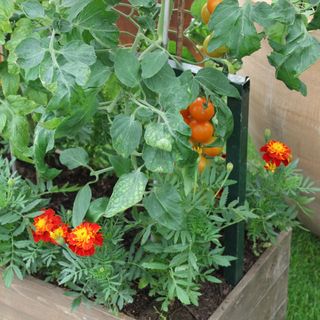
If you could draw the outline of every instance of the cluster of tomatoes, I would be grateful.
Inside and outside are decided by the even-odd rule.
[[[215,129],[211,121],[212,118],[215,114],[215,109],[213,103],[209,101],[203,97],[198,97],[195,101],[190,104],[187,109],[181,110],[180,112],[183,117],[185,122],[190,126],[191,130],[191,135],[190,139],[193,146],[195,150],[199,153],[200,157],[198,167],[200,173],[205,169],[207,162],[206,156],[213,157],[221,154],[224,148],[220,147],[207,147],[207,145],[212,144],[216,139],[214,136]]]
[[[212,35],[208,35],[205,39],[202,46],[199,48],[202,53],[206,56],[217,58],[221,57],[226,53],[228,52],[228,48],[226,46],[222,46],[210,52],[208,50],[208,44],[212,37]],[[204,24],[208,24],[210,17],[215,10],[218,5],[223,1],[221,0],[208,0],[203,6],[201,12],[201,17]]]

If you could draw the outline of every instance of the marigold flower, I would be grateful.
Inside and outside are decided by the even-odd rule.
[[[34,218],[34,222],[33,225],[35,230],[32,230],[33,237],[35,242],[43,241],[46,242],[52,242],[52,240],[50,236],[50,232],[58,226],[62,224],[62,220],[60,216],[56,215],[55,211],[52,209],[42,209],[43,214],[40,215]]]
[[[265,169],[272,172],[273,173],[274,173],[277,167],[275,163],[273,162],[266,162],[265,166],[264,167]]]
[[[62,224],[54,228],[49,232],[51,241],[54,244],[63,244],[65,240],[67,237],[69,230],[69,228],[67,224]]]
[[[102,246],[103,242],[103,237],[100,231],[102,227],[95,223],[84,222],[78,226],[69,233],[67,237],[67,242],[71,250],[75,253],[80,256],[92,256],[95,252],[95,246]]]
[[[290,148],[282,142],[274,140],[269,140],[268,143],[261,147],[260,152],[264,152],[263,157],[267,164],[271,163],[270,167],[271,169],[274,165],[278,168],[282,163],[286,166],[291,162],[292,156]]]

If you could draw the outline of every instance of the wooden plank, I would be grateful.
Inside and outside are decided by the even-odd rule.
[[[0,316],[1,320],[34,320],[34,318],[33,317],[22,312],[18,309],[14,309],[11,307],[4,304],[0,302]]]
[[[242,320],[248,320],[248,314],[256,304],[259,301],[261,301],[265,294],[272,285],[283,273],[289,267],[290,252],[291,233],[283,233],[279,236],[278,245],[271,248],[264,253],[257,262],[232,291],[216,311],[208,320],[229,320],[233,319]]]
[[[257,301],[255,307],[253,307],[252,311],[248,313],[247,320],[270,320],[274,318],[275,311],[282,305],[287,302],[288,273],[288,267],[275,281],[267,291],[261,300]]]
[[[124,316],[118,317],[112,316],[104,308],[92,305],[93,306],[89,308],[83,305],[75,312],[71,312],[71,304],[72,298],[63,295],[64,290],[62,289],[31,277],[29,277],[22,281],[15,281],[10,289],[5,288],[2,282],[0,282],[0,306],[6,306],[7,320],[44,320],[42,319],[50,320],[102,320],[131,319]],[[24,317],[16,316],[15,318],[15,313],[19,311]],[[10,308],[11,310],[11,319],[10,316]]]
[[[275,313],[272,319],[273,320],[286,320],[287,308],[287,303],[289,302],[285,301],[284,301],[277,311]]]

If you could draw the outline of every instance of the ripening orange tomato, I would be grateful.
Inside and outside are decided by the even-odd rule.
[[[207,143],[211,138],[214,132],[214,128],[212,124],[208,121],[203,122],[199,122],[193,119],[190,123],[191,133],[192,131],[191,138],[193,142],[202,143]]]
[[[208,0],[207,2],[207,6],[208,10],[210,13],[211,14],[215,11],[216,7],[223,1],[221,0]]]
[[[185,123],[189,125],[192,120],[192,118],[188,109],[184,109],[180,111],[180,113],[182,116],[185,122]]]
[[[217,146],[219,147],[205,147],[203,148],[203,152],[206,156],[207,155],[211,157],[214,157],[222,154],[223,150],[223,147]]]
[[[201,156],[200,157],[198,165],[198,170],[201,174],[203,172],[206,167],[207,163],[207,159],[205,157]]]
[[[188,109],[192,118],[200,122],[209,121],[214,116],[215,112],[213,104],[209,101],[208,103],[205,97],[198,97],[194,102],[189,105]]]
[[[205,3],[202,8],[201,13],[201,17],[204,24],[208,24],[208,23],[210,19],[211,14],[210,13],[207,6],[207,3]]]
[[[226,46],[222,46],[218,48],[213,51],[209,52],[208,50],[208,46],[210,39],[211,41],[212,35],[208,35],[205,39],[203,43],[202,50],[205,55],[210,57],[217,58],[221,57],[229,51],[229,50]]]

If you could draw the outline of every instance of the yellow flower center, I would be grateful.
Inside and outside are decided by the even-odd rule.
[[[84,243],[88,242],[91,238],[92,236],[92,232],[91,232],[86,228],[81,228],[77,230],[76,230],[73,232],[75,236],[75,240],[79,242]]]
[[[35,224],[35,226],[38,232],[39,231],[46,231],[47,219],[45,218],[40,218]]]
[[[64,231],[62,227],[60,227],[56,229],[55,230],[50,232],[50,237],[54,240],[60,239],[64,237]]]
[[[287,150],[285,146],[280,142],[275,142],[271,144],[270,144],[268,148],[269,152],[278,154],[282,154],[286,152],[287,152]]]
[[[269,171],[273,172],[274,173],[277,167],[276,167],[275,163],[267,163],[265,166],[265,168]]]

